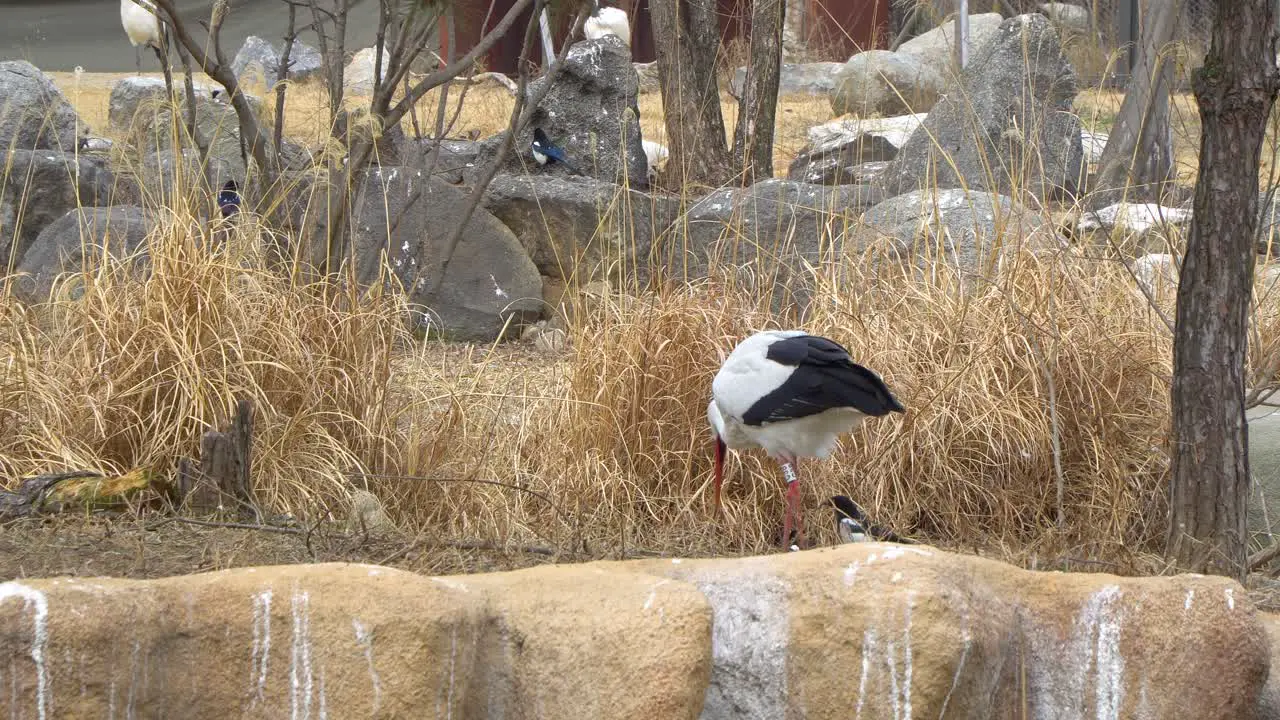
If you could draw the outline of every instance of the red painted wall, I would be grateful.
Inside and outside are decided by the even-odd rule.
[[[808,0],[809,5],[805,33],[811,50],[819,51],[826,59],[843,60],[860,50],[888,46],[889,0]],[[490,13],[488,0],[476,0],[455,4],[455,31],[459,56],[477,43],[484,32],[496,26],[515,0],[496,0]],[[633,61],[650,62],[655,59],[654,39],[649,14],[649,0],[619,0],[618,6],[627,11],[631,20]],[[529,17],[528,10],[517,19],[512,30],[485,55],[487,69],[514,75]],[[750,31],[750,0],[716,0],[723,44],[747,36]],[[558,48],[569,30],[569,18],[552,17],[553,35]],[[536,65],[542,65],[541,38],[535,34],[531,56]],[[484,17],[488,11],[490,15],[487,24]]]

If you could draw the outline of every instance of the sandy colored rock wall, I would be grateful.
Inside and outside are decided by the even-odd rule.
[[[1196,576],[1136,579],[1097,574],[1036,573],[927,547],[871,544],[741,559],[640,561],[540,567],[516,572],[432,578],[374,566],[341,564],[252,568],[148,581],[49,579],[0,584],[0,717],[15,718],[664,718],[1247,718],[1255,715],[1268,670],[1271,646],[1262,620],[1233,581]]]

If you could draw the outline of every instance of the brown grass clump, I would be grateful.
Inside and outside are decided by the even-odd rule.
[[[67,277],[55,286],[52,302],[27,308],[8,298],[0,302],[0,386],[7,411],[0,419],[0,473],[10,478],[54,468],[90,468],[118,474],[140,467],[171,474],[179,457],[197,455],[201,433],[225,422],[238,396],[252,398],[257,411],[255,470],[269,506],[302,510],[345,494],[345,472],[381,464],[394,443],[394,403],[389,397],[392,353],[405,336],[399,320],[404,304],[393,294],[325,296],[300,287],[269,267],[258,248],[258,227],[220,223],[206,228],[181,211],[162,215],[147,244],[153,270],[144,278],[127,263],[111,261]]]
[[[845,342],[857,360],[880,371],[908,409],[907,415],[867,421],[828,463],[804,462],[801,472],[807,507],[813,512],[832,494],[851,494],[877,518],[942,543],[984,547],[1050,542],[1055,549],[1086,543],[1097,554],[1149,547],[1159,527],[1170,337],[1151,322],[1122,267],[1086,261],[1071,254],[1040,255],[1020,250],[980,295],[961,294],[956,273],[937,267],[927,278],[859,272],[816,296],[805,329]],[[595,454],[604,472],[595,502],[630,504],[658,523],[677,522],[708,483],[710,466],[705,414],[711,378],[731,346],[748,332],[776,324],[749,298],[710,285],[605,308],[574,337],[580,351],[574,358],[572,392],[577,401],[568,434],[577,454]],[[768,543],[781,515],[781,479],[772,463],[755,451],[730,464],[726,494],[732,528],[747,545]],[[832,539],[828,512],[823,509],[815,522],[826,539]],[[1058,476],[1063,485],[1062,522],[1057,519]],[[704,494],[695,506],[710,507]]]

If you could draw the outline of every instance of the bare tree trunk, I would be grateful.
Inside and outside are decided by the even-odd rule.
[[[650,5],[669,147],[668,173],[681,178],[687,183],[714,187],[723,184],[730,174],[730,159],[727,147],[715,66],[719,41],[715,0],[654,0]]]
[[[767,178],[773,175],[772,156],[786,5],[785,0],[753,0],[751,10],[750,64],[747,69],[734,138],[733,157],[742,163],[742,183],[748,186],[758,178]]]
[[[276,122],[273,138],[273,146],[275,154],[279,157],[282,149],[287,83],[290,68],[292,64],[291,57],[293,46],[297,37],[297,5],[291,1],[288,5],[288,25],[283,39],[284,44],[276,70],[276,83],[275,114]]]
[[[247,144],[263,176],[263,187],[272,187],[278,176],[277,158],[271,151],[270,138],[263,132],[260,124],[227,61],[219,39],[220,30],[230,8],[225,2],[216,2],[208,28],[208,37],[206,43],[199,43],[190,34],[187,28],[180,20],[172,0],[155,0],[157,7],[164,12],[174,38],[183,45],[205,73],[225,88],[239,121],[241,142]]]
[[[341,111],[344,91],[345,61],[345,30],[351,2],[347,0],[334,0],[333,11],[321,7],[316,0],[309,1],[328,88],[331,133],[336,137],[339,131],[337,120]],[[325,31],[326,25],[333,27],[331,32]]]
[[[1167,553],[1181,568],[1245,579],[1246,565],[1245,522],[1249,485],[1244,388],[1249,306],[1253,271],[1261,146],[1280,81],[1275,62],[1273,0],[1239,0],[1218,5],[1210,49],[1193,82],[1203,126],[1193,218],[1178,289],[1172,392],[1172,478]]]
[[[1100,202],[1113,202],[1114,196],[1127,189],[1147,188],[1142,193],[1144,197],[1156,197],[1161,186],[1173,178],[1173,160],[1172,137],[1169,119],[1169,92],[1172,79],[1172,62],[1163,51],[1174,38],[1180,14],[1180,0],[1149,0],[1143,23],[1142,39],[1136,67],[1132,70],[1130,84],[1100,160],[1094,190],[1108,191]]]

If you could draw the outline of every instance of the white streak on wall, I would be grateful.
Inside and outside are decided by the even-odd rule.
[[[372,712],[375,716],[380,709],[381,703],[382,688],[380,678],[376,668],[373,656],[373,643],[374,637],[373,630],[354,617],[352,622],[357,644],[361,647],[366,658],[374,695]]]
[[[291,720],[309,720],[313,693],[312,650],[309,629],[309,592],[295,592],[292,597],[292,643],[290,667],[291,697]]]
[[[270,630],[272,590],[268,589],[255,595],[252,600],[252,618],[253,622],[252,633],[251,678],[253,685],[253,697],[250,708],[259,702],[265,702],[265,691],[270,651]]]
[[[30,655],[36,671],[37,691],[37,716],[39,720],[47,720],[51,703],[49,676],[45,657],[48,640],[48,605],[47,598],[43,592],[17,582],[0,583],[0,604],[11,598],[21,598],[24,603],[24,610],[32,611],[32,640]],[[16,694],[11,697],[11,708],[16,708],[17,698]]]
[[[875,653],[877,641],[875,628],[867,628],[864,632],[862,651],[862,665],[859,683],[858,696],[855,712],[855,720],[860,720],[866,694],[868,678],[870,673],[871,657]]]
[[[770,575],[745,576],[734,574],[720,579],[713,571],[704,576],[691,578],[712,607],[712,671],[701,716],[705,720],[751,717],[756,718],[781,718],[787,715],[787,655],[789,643],[789,622],[787,588],[784,582]]]

